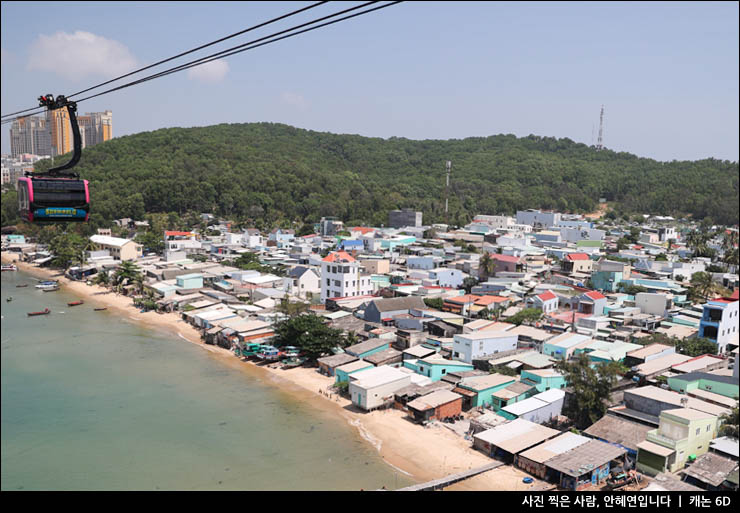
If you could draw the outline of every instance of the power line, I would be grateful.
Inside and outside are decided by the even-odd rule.
[[[132,75],[197,51],[232,38],[254,30],[317,7],[328,2],[330,0],[323,0],[308,6],[288,13],[259,24],[192,49],[128,73],[109,80],[72,94],[65,96],[69,97],[81,94],[103,86]],[[0,116],[4,118],[27,112],[38,108],[35,107]]]
[[[313,20],[231,48],[169,69],[93,95],[74,101],[78,103],[93,98],[119,90],[180,71],[239,53],[275,42],[362,15],[401,3],[402,0],[398,0],[312,27],[266,41],[264,40],[331,18],[368,6],[378,2],[373,1]],[[87,91],[129,75],[125,75],[86,90]],[[33,115],[28,115],[2,121],[3,125],[16,119]],[[315,4],[307,8],[313,8],[319,4]],[[157,65],[153,64],[141,70]],[[191,52],[185,52],[183,55]],[[79,94],[83,91],[74,94]]]
[[[80,102],[164,76],[181,71],[216,60],[272,43],[352,18],[375,11],[400,3],[403,0],[398,0],[387,4],[363,11],[280,37],[266,41],[263,40],[310,25],[378,2],[376,1],[368,2],[359,6],[351,8],[305,23],[290,28],[208,56],[169,69],[105,91],[75,101]],[[262,41],[264,41],[258,44],[253,44]]]
[[[103,86],[132,75],[151,68],[216,44],[232,38],[257,29],[305,11],[315,8],[328,2],[328,0],[324,0],[314,4],[272,19],[249,28],[224,37],[206,44],[152,64],[134,71],[83,90],[66,96],[69,97],[75,96]]]

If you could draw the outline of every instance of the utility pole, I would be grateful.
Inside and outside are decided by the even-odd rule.
[[[446,161],[446,180],[445,203],[445,224],[449,225],[449,213],[448,208],[449,188],[451,168],[451,161]]]

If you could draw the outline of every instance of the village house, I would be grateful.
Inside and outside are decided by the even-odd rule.
[[[568,253],[561,263],[561,268],[564,273],[592,273],[593,262],[587,253]]]
[[[558,309],[559,303],[558,296],[551,291],[549,291],[527,298],[526,303],[528,308],[535,308],[542,311],[543,313],[548,314],[554,312]]]
[[[661,472],[674,472],[683,467],[685,463],[691,456],[696,457],[709,451],[709,443],[716,436],[718,420],[715,415],[688,408],[661,410],[659,428],[649,431],[645,441],[638,445],[637,470],[650,475],[655,475]]]
[[[453,337],[453,358],[468,363],[472,364],[474,360],[493,355],[500,352],[512,350],[517,348],[518,336],[510,334],[506,331],[485,330],[477,332],[465,334],[455,334]]]
[[[546,461],[545,465],[549,470],[550,474],[554,476],[561,489],[572,491],[582,491],[597,487],[604,483],[609,476],[612,466],[622,466],[624,459],[625,450],[597,440],[591,440],[568,451],[558,455]]]
[[[546,481],[554,481],[556,472],[552,471],[548,472],[545,462],[560,454],[564,453],[588,442],[589,438],[570,432],[564,432],[550,440],[518,454],[515,460],[516,466],[530,474]]]
[[[517,419],[473,435],[473,447],[491,457],[504,462],[513,462],[516,456],[528,449],[557,436],[560,432],[523,419]]]
[[[331,253],[321,261],[321,303],[324,304],[328,298],[339,298],[363,296],[372,294],[373,288],[369,275],[360,272],[360,265],[348,252],[340,251]]]
[[[559,389],[550,389],[518,402],[502,407],[498,413],[502,416],[510,420],[521,418],[540,424],[550,421],[560,415],[563,407],[565,392]]]
[[[410,416],[417,422],[426,422],[434,420],[443,420],[449,418],[454,418],[462,413],[462,403],[463,399],[460,395],[448,390],[438,390],[407,403],[407,408]]]
[[[516,378],[499,374],[486,374],[481,376],[473,376],[464,378],[457,383],[457,387],[453,391],[462,395],[466,398],[463,405],[464,410],[471,407],[491,407],[493,404],[493,394],[498,391],[507,387],[515,382]]]
[[[412,383],[413,371],[406,372],[394,367],[382,366],[363,370],[349,375],[349,392],[353,405],[367,411],[391,405],[396,391]]]
[[[421,297],[417,296],[410,296],[404,297],[381,299],[375,299],[369,302],[364,311],[364,319],[369,322],[379,323],[393,320],[393,316],[407,314],[412,310],[417,309],[423,310],[428,308]]]
[[[96,251],[108,251],[111,257],[117,260],[124,261],[131,261],[136,260],[142,256],[143,252],[143,247],[132,240],[114,237],[99,235],[92,235],[89,239]]]

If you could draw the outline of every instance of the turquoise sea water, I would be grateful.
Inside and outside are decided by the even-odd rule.
[[[413,482],[383,462],[375,450],[335,413],[317,408],[237,368],[232,368],[202,349],[174,336],[147,329],[109,311],[95,312],[91,302],[71,308],[65,304],[78,298],[63,290],[47,293],[34,289],[35,279],[19,272],[3,272],[2,277],[1,367],[2,457],[0,488],[6,490],[371,490],[384,486],[393,489]],[[42,310],[48,306],[53,314],[28,318],[25,312]],[[15,288],[18,283],[29,283],[28,288]]]

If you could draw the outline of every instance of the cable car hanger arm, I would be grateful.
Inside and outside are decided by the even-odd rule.
[[[38,98],[40,106],[44,106],[50,111],[66,107],[68,113],[73,134],[73,147],[74,152],[71,160],[63,165],[49,169],[44,174],[36,174],[33,176],[53,176],[66,175],[78,178],[78,174],[73,172],[67,173],[60,172],[72,168],[79,162],[81,155],[81,147],[82,143],[81,138],[80,131],[76,114],[77,106],[76,102],[69,100],[64,95],[58,95],[55,100],[53,95],[49,94]]]

